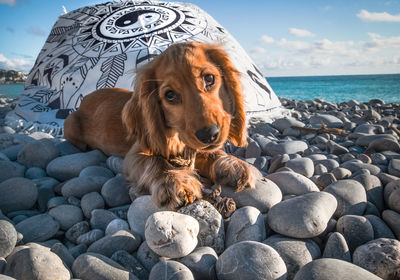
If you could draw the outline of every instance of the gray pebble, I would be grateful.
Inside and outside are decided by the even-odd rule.
[[[35,167],[46,168],[47,164],[54,159],[58,157],[59,153],[58,149],[55,146],[54,142],[48,139],[43,139],[29,143],[22,148],[19,152],[17,157],[17,161],[21,164],[27,167]]]
[[[79,176],[79,174],[85,167],[93,165],[98,165],[106,160],[106,158],[104,154],[98,150],[94,150],[86,153],[79,153],[58,157],[51,161],[46,167],[46,171],[49,176],[53,177],[60,181],[65,181],[72,178]]]
[[[347,179],[352,175],[351,171],[345,168],[339,167],[332,169],[331,173],[334,175],[337,180],[346,179]]]
[[[327,242],[326,242],[322,257],[325,258],[332,258],[341,260],[349,262],[351,262],[351,254],[345,238],[341,233],[337,232],[333,232],[333,233],[329,235]]]
[[[47,175],[45,170],[39,167],[32,167],[28,169],[27,169],[25,173],[25,177],[29,179],[36,179],[46,177],[46,175]]]
[[[0,220],[0,258],[6,258],[13,250],[17,242],[17,233],[14,227],[11,223],[6,220]]]
[[[374,215],[378,217],[382,217],[381,216],[380,212],[374,204],[368,201],[367,200],[367,204],[364,212],[364,215]]]
[[[104,209],[105,205],[105,203],[103,197],[97,192],[91,192],[84,195],[81,200],[80,203],[81,208],[86,218],[90,219],[91,217],[91,212],[95,209]]]
[[[106,235],[112,235],[120,230],[129,231],[129,224],[124,220],[118,218],[113,220],[107,225],[105,232]]]
[[[281,154],[293,154],[297,153],[302,152],[308,148],[308,144],[303,141],[296,140],[294,141],[289,141],[281,140],[283,141],[274,142],[272,141],[267,144],[265,148],[266,148],[266,154],[270,156],[273,156]]]
[[[381,280],[381,278],[362,268],[349,262],[341,260],[330,258],[323,258],[321,259],[315,260],[309,263],[299,270],[294,279],[295,280],[360,280]]]
[[[400,213],[400,189],[394,189],[390,194],[388,200],[388,205],[390,209],[397,212],[398,213]]]
[[[251,241],[242,241],[231,246],[220,255],[217,261],[216,270],[218,279],[252,279],[256,280],[267,279],[286,279],[287,269],[283,260],[276,251],[276,250],[269,246],[259,242]]]
[[[376,175],[380,173],[381,172],[380,168],[374,165],[361,162],[360,160],[349,160],[351,161],[347,161],[341,164],[341,167],[345,168],[349,170],[353,173],[361,169],[367,169],[372,175]]]
[[[324,114],[316,114],[312,116],[311,116],[309,120],[311,124],[314,124],[319,125],[322,123],[326,124],[328,127],[333,128],[340,128],[343,126],[343,122],[338,118],[332,115]]]
[[[288,154],[280,154],[273,157],[272,157],[270,166],[268,171],[269,173],[273,173],[280,168],[285,166],[285,163],[290,160],[290,158]]]
[[[389,198],[392,192],[398,189],[400,189],[400,179],[392,181],[387,184],[386,185],[383,192],[384,201],[385,201],[387,205],[389,201]]]
[[[89,223],[86,221],[82,221],[75,224],[66,231],[65,236],[68,240],[74,243],[78,243],[77,242],[78,237],[88,232],[89,232],[90,228]]]
[[[272,126],[274,126],[278,131],[282,133],[285,130],[291,128],[291,126],[295,126],[304,127],[304,123],[303,123],[299,121],[294,118],[290,117],[283,117],[285,118],[280,118],[273,121]]]
[[[336,227],[337,231],[342,234],[345,238],[349,248],[350,252],[353,253],[356,248],[361,245],[365,243],[374,239],[374,231],[372,226],[370,222],[366,218],[362,216],[350,215],[344,215],[338,219]]]
[[[312,192],[307,194],[302,195],[283,201],[272,207],[267,216],[269,226],[276,232],[286,236],[298,238],[309,238],[317,236],[325,230],[331,217],[336,209],[337,203],[335,197],[325,192]]]
[[[309,179],[304,176],[294,172],[284,171],[282,172],[278,172],[271,174],[269,174],[266,178],[274,182],[281,190],[283,195],[290,194],[300,195],[303,194],[316,191],[319,191],[318,187]]]
[[[232,215],[229,222],[226,232],[225,246],[228,247],[236,243],[243,241],[255,241],[262,242],[266,237],[266,231],[263,217],[261,213],[258,209],[251,206],[246,206],[236,210]]]
[[[337,160],[331,159],[323,159],[321,160],[315,160],[314,162],[315,166],[316,164],[320,164],[324,165],[327,169],[328,172],[331,172],[334,168],[339,167],[339,164]]]
[[[61,196],[57,196],[49,199],[47,203],[47,209],[49,210],[55,207],[63,204],[67,204],[66,198]]]
[[[287,162],[286,163],[286,167],[290,168],[291,169],[295,172],[300,174],[308,178],[310,178],[314,173],[314,165],[312,160],[308,158],[295,158],[297,159],[292,159]]]
[[[221,196],[225,197],[230,197],[235,201],[238,208],[246,206],[252,206],[258,209],[262,213],[268,212],[271,207],[278,203],[282,200],[282,193],[279,187],[272,181],[266,178],[256,181],[255,188],[252,189],[248,188],[240,192],[235,192],[232,188],[224,187],[222,189]]]
[[[114,253],[111,258],[113,260],[122,266],[140,279],[148,279],[149,277],[149,273],[143,265],[133,256],[126,251],[125,250],[121,250]]]
[[[269,171],[268,170],[268,157],[264,156],[256,158],[256,159],[253,165],[259,170],[265,172]]]
[[[75,224],[83,220],[83,215],[82,211],[79,207],[71,205],[60,205],[54,208],[53,208],[49,211],[49,215],[50,215],[59,222],[61,230],[67,230]]]
[[[340,155],[348,153],[350,151],[345,147],[341,146],[341,145],[336,143],[333,141],[329,140],[326,144],[326,147],[329,152],[330,153],[334,155]]]
[[[38,194],[37,188],[35,184],[30,180],[23,178],[11,178],[7,180],[0,183],[0,210],[6,213],[18,210],[30,209],[36,202]]]
[[[178,210],[178,212],[183,214],[188,215],[196,219],[199,223],[199,232],[197,237],[198,241],[198,247],[208,246],[212,248],[219,254],[223,252],[224,250],[225,233],[224,228],[224,221],[220,213],[208,202],[204,200],[196,200],[196,201]]]
[[[321,175],[328,172],[328,169],[322,164],[316,164],[314,168],[314,174],[317,175]]]
[[[383,238],[390,238],[394,239],[395,237],[392,231],[391,230],[382,219],[374,215],[365,215],[364,217],[370,222],[373,228],[374,232],[374,239]]]
[[[353,179],[361,183],[364,187],[366,191],[367,196],[367,200],[372,203],[378,208],[380,212],[384,210],[383,191],[383,187],[381,182],[378,177],[371,175],[365,174],[364,174],[353,177]]]
[[[345,179],[333,183],[323,190],[333,195],[336,199],[338,204],[334,215],[335,219],[348,214],[359,215],[363,215],[366,205],[366,193],[364,187],[358,182],[354,180],[349,179]]]
[[[25,145],[26,144],[15,144],[17,145],[13,145],[1,150],[2,153],[7,156],[10,160],[14,161],[17,160],[17,156],[19,152]]]
[[[152,267],[159,262],[160,258],[160,256],[153,251],[151,250],[146,241],[142,242],[142,243],[137,251],[136,256],[137,258],[143,265],[148,271],[151,271]]]
[[[89,167],[85,167],[79,174],[79,177],[95,177],[99,176],[101,177],[105,177],[109,179],[113,178],[115,176],[113,172],[109,169],[101,166],[87,166]]]
[[[80,198],[84,196],[86,194],[92,192],[100,192],[101,189],[103,185],[108,179],[105,177],[78,177],[70,180],[65,183],[62,187],[62,195],[65,197],[76,196],[74,197]]]
[[[68,141],[63,141],[61,142],[56,144],[56,148],[58,149],[60,157],[61,156],[69,155],[77,153],[81,153],[81,152],[78,148],[73,145]]]
[[[85,233],[84,233],[77,237],[76,242],[78,244],[83,244],[88,246],[104,237],[104,231],[103,231],[99,229],[93,229],[89,231]]]
[[[316,178],[315,183],[318,187],[318,188],[322,190],[324,189],[331,184],[337,181],[335,177],[332,173],[328,172],[330,173],[325,173],[321,175]]]
[[[74,258],[69,251],[62,243],[58,242],[51,247],[51,252],[53,252],[58,255],[61,260],[66,264],[69,269],[71,268],[73,263],[75,259]]]
[[[56,235],[60,227],[59,222],[54,219],[51,215],[47,214],[42,214],[30,217],[19,223],[15,227],[17,231],[23,235],[23,242],[27,243],[30,242],[34,242],[45,241],[51,238]]]
[[[388,173],[394,176],[400,177],[400,159],[391,159],[388,166]]]
[[[400,239],[400,214],[394,211],[390,210],[384,210],[382,213],[382,217],[386,224],[388,225],[395,235],[397,239]]]
[[[107,158],[106,163],[107,167],[115,173],[113,174],[123,173],[123,158],[114,156],[111,156]]]
[[[78,244],[78,245],[73,247],[69,249],[69,251],[71,254],[75,259],[82,254],[84,254],[85,253],[87,249],[87,245],[85,244]]]
[[[250,138],[251,139],[248,143],[248,145],[246,148],[245,158],[257,158],[261,156],[261,149],[258,143]]]
[[[132,231],[137,233],[145,240],[145,224],[148,217],[159,210],[157,206],[153,202],[150,195],[144,195],[136,198],[132,203],[129,208],[127,215],[128,222]]]
[[[175,280],[194,280],[194,278],[192,272],[184,265],[183,264],[176,261],[170,260],[166,260],[168,261],[161,261],[154,266],[151,271],[149,276],[149,280],[158,280],[162,279]]]
[[[96,209],[91,212],[90,224],[93,229],[100,229],[104,232],[106,228],[109,223],[110,222],[115,219],[118,218],[115,214],[108,210],[100,209]]]
[[[217,253],[210,247],[198,247],[190,254],[178,260],[191,270],[195,279],[206,279],[215,280],[217,279],[216,274],[215,268],[218,257]]]
[[[121,174],[110,179],[105,183],[101,189],[101,194],[103,197],[106,203],[109,207],[114,207],[123,205],[127,204],[131,202],[128,191],[129,187],[127,186],[129,185],[123,176]]]

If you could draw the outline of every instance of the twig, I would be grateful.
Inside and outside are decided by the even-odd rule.
[[[328,133],[345,136],[349,134],[350,133],[342,129],[336,128],[328,128],[326,124],[322,124],[322,127],[318,129],[309,128],[305,127],[295,126],[291,126],[292,129],[295,129],[303,131],[310,133],[319,134]]]

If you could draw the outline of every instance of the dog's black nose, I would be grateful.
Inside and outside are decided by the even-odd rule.
[[[195,134],[198,139],[203,143],[211,143],[215,141],[218,137],[219,133],[219,126],[214,124],[213,126],[203,128],[197,131],[196,132]]]

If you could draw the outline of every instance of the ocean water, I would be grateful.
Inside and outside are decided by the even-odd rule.
[[[345,102],[354,99],[360,102],[365,102],[377,98],[384,100],[387,103],[400,103],[400,74],[391,74],[389,75],[358,75],[336,76],[315,76],[293,77],[271,77],[267,79],[277,96],[297,100],[311,100],[318,98],[333,102]],[[18,84],[4,85],[0,83],[0,93],[8,97],[17,97],[23,89],[23,84]]]
[[[387,103],[400,103],[400,74],[386,74],[384,75],[357,75],[335,76],[316,76],[294,77],[271,77],[267,79],[272,88],[275,92],[277,96],[297,100],[311,100],[318,98],[333,102],[345,102],[353,99],[361,102],[365,102],[377,98],[384,100]]]

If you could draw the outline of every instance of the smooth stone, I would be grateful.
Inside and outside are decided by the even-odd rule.
[[[106,165],[110,170],[114,172],[114,174],[123,173],[123,158],[114,156],[109,156],[106,161]]]
[[[45,170],[39,167],[32,167],[28,169],[27,169],[25,173],[25,177],[29,179],[37,179],[42,178],[47,176],[45,175],[47,175]]]
[[[379,238],[358,247],[355,251],[353,255],[353,263],[365,269],[386,280],[397,279],[400,275],[400,241],[393,239],[383,238]]]
[[[71,268],[73,263],[75,259],[71,254],[65,245],[61,244],[63,243],[58,242],[52,246],[50,251],[53,252],[58,255],[61,260],[66,264],[69,269]]]
[[[136,256],[137,258],[143,265],[148,271],[151,271],[152,267],[159,262],[161,257],[153,251],[151,250],[146,241],[142,242],[142,243],[137,251]]]
[[[91,244],[88,248],[87,252],[97,253],[105,256],[110,257],[117,251],[124,250],[131,253],[137,249],[141,243],[141,238],[137,234],[137,236],[125,230],[120,230],[115,233],[111,235],[107,235]]]
[[[382,217],[386,224],[388,225],[395,235],[397,239],[400,239],[400,214],[394,211],[390,210],[384,210],[382,213]]]
[[[366,218],[362,216],[350,215],[344,215],[337,220],[336,230],[344,236],[347,242],[350,252],[353,253],[356,248],[361,245],[365,243],[374,239],[374,231],[372,226],[370,222]]]
[[[279,235],[272,235],[272,236],[263,241],[263,243],[270,246],[276,250],[281,257],[285,263],[287,268],[287,279],[293,279],[298,270],[306,264],[317,258],[321,257],[321,252],[319,246],[314,241],[305,239],[301,240],[283,236]]]
[[[350,152],[348,153],[347,153],[343,155],[340,156],[342,162],[344,162],[355,159],[356,157],[352,154]]]
[[[53,253],[47,248],[37,244],[34,246],[23,246],[17,247],[14,253],[7,258],[7,264],[4,273],[17,279],[44,280],[64,279],[68,280],[72,278],[72,275],[68,268],[66,268],[64,264],[57,254]]]
[[[285,163],[290,160],[290,158],[288,154],[280,154],[273,157],[272,157],[270,166],[268,170],[268,173],[273,173],[280,168],[285,166]]]
[[[310,178],[314,173],[314,165],[312,160],[308,158],[295,158],[297,159],[292,159],[287,162],[286,163],[286,167],[290,168],[291,169],[295,172],[300,174],[308,178]]]
[[[386,151],[400,152],[400,146],[398,142],[391,139],[388,139],[385,138],[381,139],[377,139],[369,143],[367,150],[364,152],[367,154],[375,153],[379,152]]]
[[[333,233],[329,235],[327,242],[326,242],[322,257],[325,258],[330,258],[337,259],[349,262],[351,262],[351,255],[345,238],[341,233],[337,232],[333,232]]]
[[[332,169],[331,173],[334,175],[337,180],[346,179],[347,179],[352,175],[351,171],[345,168],[339,167]]]
[[[388,166],[388,173],[391,175],[398,177],[400,177],[400,159],[391,159]]]
[[[397,212],[398,213],[400,213],[400,189],[394,189],[390,194],[388,200],[388,205],[390,209]]]
[[[387,165],[388,163],[388,159],[381,153],[374,153],[370,154],[370,159],[371,157],[372,164],[377,165]]]
[[[113,220],[107,225],[105,232],[106,235],[112,235],[120,230],[129,231],[129,224],[124,220],[118,218]]]
[[[91,212],[95,209],[104,209],[105,205],[105,203],[103,197],[97,192],[91,192],[86,194],[81,198],[80,205],[85,217],[89,219],[91,218]]]
[[[26,219],[16,225],[15,229],[23,235],[23,242],[27,243],[28,242],[36,242],[45,241],[51,238],[56,235],[60,227],[59,222],[54,219],[51,215],[47,214],[42,214],[33,216]]]
[[[89,167],[85,167],[79,174],[79,177],[95,177],[99,176],[101,177],[105,177],[109,179],[113,178],[115,176],[113,172],[109,169],[101,166],[87,166]]]
[[[384,139],[394,141],[398,140],[392,135],[388,134],[378,134],[376,135],[365,135],[360,137],[356,140],[356,144],[359,146],[364,147],[368,147],[370,143],[379,139],[380,140]]]
[[[266,146],[266,154],[270,156],[273,156],[281,154],[295,154],[301,152],[302,152],[308,148],[308,144],[303,141],[298,140],[290,141],[286,141],[282,140],[284,141],[273,142],[273,141],[269,142]]]
[[[63,204],[67,204],[67,201],[65,197],[60,196],[56,196],[49,199],[47,203],[47,210],[49,210],[53,208]]]
[[[79,173],[86,167],[94,165],[98,165],[106,160],[105,156],[102,152],[98,150],[94,150],[86,153],[77,153],[69,155],[58,157],[52,160],[46,167],[46,171],[49,176],[53,177],[60,181],[65,181],[79,176]]]
[[[252,140],[248,141],[248,145],[246,148],[245,158],[257,158],[261,156],[262,151],[258,143],[250,138]]]
[[[126,251],[125,250],[121,250],[114,253],[111,258],[113,260],[122,266],[140,279],[148,279],[149,275],[149,273],[143,265],[133,256]]]
[[[351,161],[347,161],[341,164],[340,167],[345,168],[349,170],[353,173],[361,169],[367,169],[372,175],[376,175],[380,173],[381,171],[381,170],[378,166],[370,164],[364,163],[358,160],[349,160]]]
[[[291,126],[295,126],[304,127],[305,125],[305,124],[299,121],[294,118],[289,117],[285,117],[283,118],[279,118],[272,122],[272,126],[276,128],[278,131],[282,133],[285,130],[291,128]]]
[[[78,237],[88,232],[89,232],[90,228],[89,223],[86,221],[82,221],[75,224],[66,231],[65,235],[66,239],[76,244],[77,242]]]
[[[19,152],[17,157],[17,161],[21,164],[27,167],[39,167],[45,169],[48,163],[59,156],[59,152],[54,143],[54,142],[48,139],[43,139],[26,144]]]
[[[15,144],[17,145],[13,145],[1,150],[1,151],[8,159],[12,161],[16,161],[17,160],[17,156],[19,152],[25,145],[26,144]]]
[[[293,172],[284,171],[282,172],[278,172],[269,174],[266,178],[274,182],[281,190],[283,195],[292,194],[299,195],[312,192],[318,192],[319,190],[315,183],[306,177],[300,174]]]
[[[103,231],[99,229],[93,229],[89,231],[85,233],[84,233],[77,237],[76,242],[78,244],[83,244],[87,246],[88,246],[104,237],[104,231]]]
[[[146,222],[145,229],[145,238],[149,247],[160,256],[171,258],[178,258],[183,257],[191,253],[198,243],[197,236],[199,232],[199,224],[197,220],[190,216],[170,211],[161,211],[150,215]]]
[[[317,164],[316,166],[315,164],[314,171],[314,175],[321,175],[328,172],[328,170],[325,166],[321,164]]]
[[[134,280],[138,278],[114,261],[102,255],[95,253],[85,253],[76,258],[74,262],[72,267],[72,271],[75,277],[84,280],[103,279]]]
[[[81,152],[78,148],[73,145],[68,141],[63,141],[61,142],[56,144],[56,148],[58,149],[60,157],[61,156],[70,155],[72,154],[81,153]]]
[[[69,249],[69,251],[71,254],[75,259],[79,256],[85,253],[87,249],[87,245],[83,244],[78,244],[78,245],[73,247]]]
[[[150,195],[144,195],[136,198],[132,203],[129,208],[127,215],[128,222],[132,231],[137,233],[145,240],[145,225],[147,220],[149,216],[160,210],[153,202]]]
[[[355,133],[374,134],[380,134],[384,133],[384,127],[381,125],[371,124],[363,123],[365,124],[358,125],[354,130]]]
[[[102,187],[104,184],[108,179],[105,177],[78,177],[68,180],[62,187],[61,191],[63,196],[66,197],[75,196],[73,197],[81,198],[86,194],[92,192],[100,192]]]
[[[296,275],[294,280],[382,280],[382,279],[368,271],[358,266],[346,261],[330,258],[323,258],[321,259],[315,260],[302,267]]]
[[[266,178],[264,178],[256,181],[255,188],[248,188],[243,190],[239,192],[235,192],[232,188],[227,187],[223,187],[221,193],[221,197],[231,197],[235,202],[238,209],[245,206],[252,206],[258,209],[262,213],[268,212],[271,207],[278,203],[282,200],[282,193],[279,187],[272,181]]]
[[[101,189],[101,193],[106,203],[110,207],[114,207],[124,205],[132,202],[131,201],[128,190],[129,190],[129,185],[122,174],[120,174],[110,179],[105,183]]]
[[[113,220],[117,218],[118,218],[115,214],[108,210],[100,209],[96,209],[91,212],[90,224],[93,229],[100,229],[103,231],[105,231],[108,224]]]
[[[162,279],[175,280],[194,280],[194,278],[192,272],[183,264],[176,261],[170,260],[166,260],[168,261],[161,261],[154,266],[151,271],[149,276],[149,280],[158,280]]]
[[[334,214],[335,219],[345,215],[351,214],[356,215],[362,215],[365,209],[367,200],[366,192],[363,186],[358,182],[354,180],[349,179],[345,179],[333,183],[324,189],[324,192],[330,193],[336,198],[337,202],[337,208]]]
[[[364,215],[374,215],[378,217],[381,217],[380,211],[378,209],[374,204],[368,201],[367,200],[366,210],[365,208]]]
[[[11,223],[6,220],[0,220],[0,258],[6,258],[13,250],[17,242],[17,233],[14,227]]]
[[[312,124],[320,125],[323,123],[327,125],[328,127],[333,128],[341,128],[343,125],[343,121],[336,117],[332,115],[324,114],[314,114],[316,115],[311,116],[309,120],[311,125]]]
[[[379,210],[379,211],[383,211],[384,209],[383,191],[383,187],[381,182],[378,177],[371,175],[366,174],[363,174],[353,177],[353,179],[361,183],[364,187],[366,191],[367,197],[367,201],[368,201],[374,204]]]
[[[25,171],[25,167],[16,162],[0,160],[0,183],[5,181],[11,178],[20,177],[24,177]]]
[[[333,183],[337,181],[335,177],[332,173],[325,173],[321,175],[314,181],[315,183],[318,187],[321,190],[325,189],[328,186]]]
[[[339,164],[337,160],[331,159],[325,159],[321,160],[318,160],[314,161],[314,164],[320,164],[324,165],[327,169],[328,172],[331,172],[334,168],[339,167]]]
[[[69,196],[68,198],[67,196],[67,200],[68,204],[78,207],[80,207],[80,203],[81,205],[80,201],[82,201],[78,198],[73,196]]]
[[[330,219],[335,211],[337,206],[336,198],[330,194],[323,192],[312,192],[307,194],[302,195],[283,201],[272,207],[267,216],[268,224],[274,231],[283,235],[296,238],[308,238],[315,237],[322,233],[326,228]]]
[[[364,215],[364,216],[371,224],[373,228],[374,232],[374,239],[383,238],[390,238],[394,239],[395,237],[392,231],[386,224],[382,219],[374,215]]]
[[[75,224],[83,220],[83,215],[82,211],[79,207],[71,205],[60,205],[50,210],[49,213],[52,217],[58,221],[62,230],[67,230]]]
[[[178,261],[186,266],[192,272],[195,279],[206,279],[215,280],[217,279],[216,272],[215,268],[218,257],[217,253],[210,247],[198,247],[190,254],[182,258],[177,260]]]
[[[256,280],[275,279],[284,280],[287,276],[287,271],[285,263],[276,250],[272,248],[272,247],[262,243],[254,241],[242,241],[229,247],[219,256],[216,265],[217,278],[221,280],[236,279],[251,279]]]
[[[340,155],[348,153],[350,151],[345,147],[344,147],[339,144],[338,144],[333,141],[329,140],[326,145],[326,147],[329,152],[330,153],[336,155]]]
[[[109,208],[108,210],[113,213],[119,218],[125,220],[127,220],[127,215],[130,205],[131,204],[127,204],[125,205],[112,208]]]
[[[255,241],[262,242],[266,237],[266,231],[263,217],[261,213],[257,208],[250,206],[246,206],[236,210],[232,215],[229,222],[226,232],[225,244],[226,248],[236,243],[243,241]]]
[[[219,212],[215,209],[213,205],[208,202],[204,200],[196,200],[196,201],[178,210],[178,213],[188,215],[194,218],[198,221],[199,225],[199,232],[197,237],[198,241],[198,247],[208,246],[214,249],[218,253],[216,254],[221,254],[224,250],[225,233],[224,226],[224,222],[223,218]]]
[[[256,158],[256,159],[253,165],[259,170],[264,172],[268,172],[268,161],[269,157],[263,156]]]
[[[400,189],[400,179],[396,180],[395,180],[388,183],[386,185],[384,188],[383,195],[385,203],[388,204],[391,193],[398,189]]]
[[[0,183],[0,209],[5,213],[20,210],[30,209],[36,202],[38,195],[38,191],[36,186],[31,180],[23,178],[11,178],[7,180]]]

